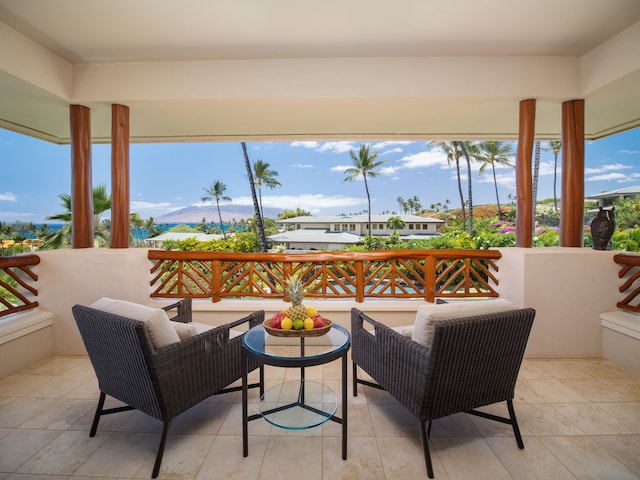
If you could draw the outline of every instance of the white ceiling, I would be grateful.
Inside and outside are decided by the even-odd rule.
[[[568,99],[586,98],[587,137],[594,138],[640,125],[640,60],[636,40],[640,39],[640,0],[327,0],[316,2],[297,0],[0,0],[0,126],[61,143],[68,142],[69,104],[78,103],[92,107],[92,129],[96,141],[108,141],[110,133],[110,103],[124,103],[131,108],[131,141],[400,137],[411,138],[459,137],[512,138],[517,135],[518,100],[538,98],[537,134],[549,137],[560,135],[560,103]]]

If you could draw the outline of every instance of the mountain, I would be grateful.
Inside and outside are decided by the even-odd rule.
[[[216,223],[220,221],[216,205],[210,206],[192,206],[183,208],[161,216],[155,219],[156,223],[200,223],[204,217],[207,223],[213,222]],[[254,214],[254,210],[252,206],[231,205],[222,205],[220,209],[223,221],[229,222],[235,219],[237,221],[244,219],[252,218]],[[276,218],[281,211],[275,208],[264,208],[264,215],[269,218]]]

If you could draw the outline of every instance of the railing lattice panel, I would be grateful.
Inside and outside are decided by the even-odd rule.
[[[498,297],[494,287],[498,282],[494,274],[497,270],[496,259],[500,258],[500,252],[495,250],[397,250],[366,252],[343,252],[296,254],[213,252],[181,252],[158,250],[149,250],[149,259],[155,262],[151,269],[152,297],[178,297],[211,298],[215,302],[225,298],[279,298],[289,302],[286,291],[286,279],[295,273],[302,279],[307,298],[337,299],[352,298],[357,302],[363,302],[365,298],[421,298],[433,302],[436,296],[456,298],[477,296]]]

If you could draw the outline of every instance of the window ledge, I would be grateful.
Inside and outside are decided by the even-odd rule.
[[[50,312],[38,309],[23,313],[19,313],[0,320],[0,345],[53,325],[54,314]]]
[[[640,316],[632,313],[619,310],[615,311],[607,312],[600,314],[601,326],[609,329],[640,340]]]

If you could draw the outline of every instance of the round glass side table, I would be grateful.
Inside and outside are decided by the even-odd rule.
[[[347,457],[347,353],[350,347],[350,334],[345,328],[335,323],[325,336],[308,338],[302,337],[288,338],[285,346],[275,337],[271,337],[261,324],[252,328],[243,335],[242,417],[243,421],[243,456],[248,456],[248,422],[260,418],[280,428],[296,430],[316,427],[328,421],[333,421],[342,425],[342,457],[345,461]],[[248,416],[248,383],[247,378],[249,357],[262,365],[300,369],[300,380],[287,381],[266,391],[261,398],[260,413]],[[339,403],[336,394],[328,387],[318,382],[307,380],[305,376],[305,368],[327,363],[342,358],[342,409],[341,418],[336,415]]]

